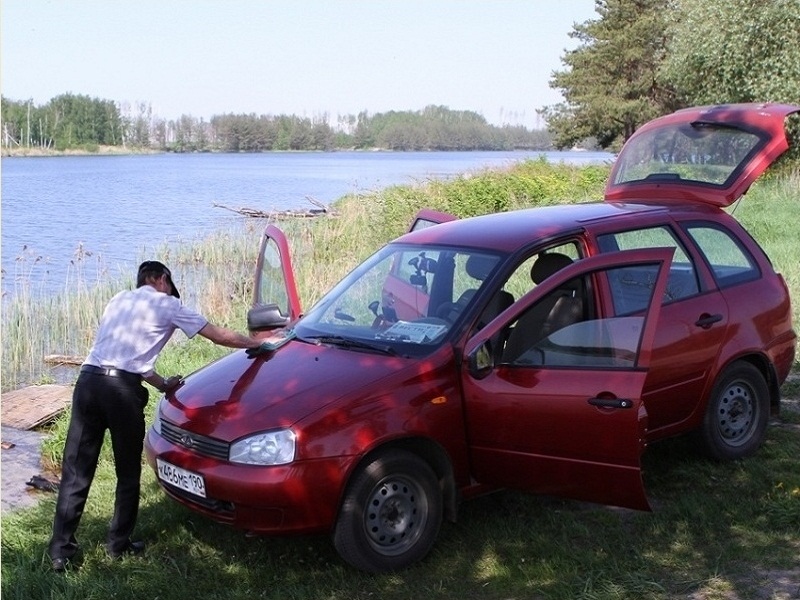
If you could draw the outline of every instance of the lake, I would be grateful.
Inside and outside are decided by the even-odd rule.
[[[32,295],[60,293],[67,288],[72,261],[81,261],[83,274],[91,281],[95,265],[102,264],[106,270],[130,272],[138,261],[151,256],[154,249],[201,238],[216,230],[234,226],[247,218],[215,205],[237,209],[242,207],[265,211],[315,208],[309,199],[327,205],[346,194],[368,191],[435,178],[445,178],[472,171],[507,166],[515,162],[545,156],[549,161],[582,164],[614,160],[612,153],[574,152],[363,152],[227,154],[172,154],[105,156],[14,157],[2,158],[2,298],[10,298],[24,287]]]

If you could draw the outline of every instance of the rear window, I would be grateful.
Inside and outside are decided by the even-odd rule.
[[[620,157],[613,183],[619,184],[643,181],[651,182],[666,181],[685,181],[723,187],[734,176],[739,166],[745,164],[747,156],[759,145],[760,139],[756,134],[733,128],[698,121],[693,123],[680,123],[670,127],[664,127],[642,133],[629,141]]]
[[[756,279],[760,276],[760,272],[754,259],[730,232],[719,227],[709,225],[690,225],[686,227],[687,232],[696,243],[711,268],[717,284],[721,288]]]

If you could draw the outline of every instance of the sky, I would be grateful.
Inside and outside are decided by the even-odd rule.
[[[155,115],[170,120],[185,115],[207,119],[216,114],[296,115],[311,118],[325,118],[334,126],[338,117],[362,112],[415,111],[432,104],[481,113],[490,123],[543,127],[536,109],[563,101],[559,91],[548,87],[553,70],[563,70],[562,56],[577,43],[569,36],[574,24],[597,18],[594,0],[1,0],[0,5],[0,93],[9,100],[31,100],[41,106],[59,94],[72,93],[118,102],[124,112],[143,102],[150,105]]]

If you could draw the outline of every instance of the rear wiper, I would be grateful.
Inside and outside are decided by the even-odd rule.
[[[348,338],[337,335],[320,335],[318,336],[310,336],[306,338],[320,344],[330,344],[345,348],[366,350],[383,353],[389,355],[397,355],[397,352],[391,346],[380,344],[376,344],[361,340]]]
[[[682,180],[680,173],[664,172],[662,173],[651,173],[646,176],[645,180]]]

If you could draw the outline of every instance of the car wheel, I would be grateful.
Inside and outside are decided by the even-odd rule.
[[[702,430],[702,441],[708,454],[713,458],[720,460],[733,460],[751,455],[760,447],[765,437],[769,411],[769,394],[765,380],[757,368],[747,362],[736,363],[725,369],[717,381],[708,402]]]
[[[354,475],[348,487],[334,531],[334,545],[343,559],[358,569],[375,573],[402,569],[423,558],[432,547],[442,521],[442,497],[437,478],[431,467],[417,455],[401,450],[392,450],[377,456]]]

